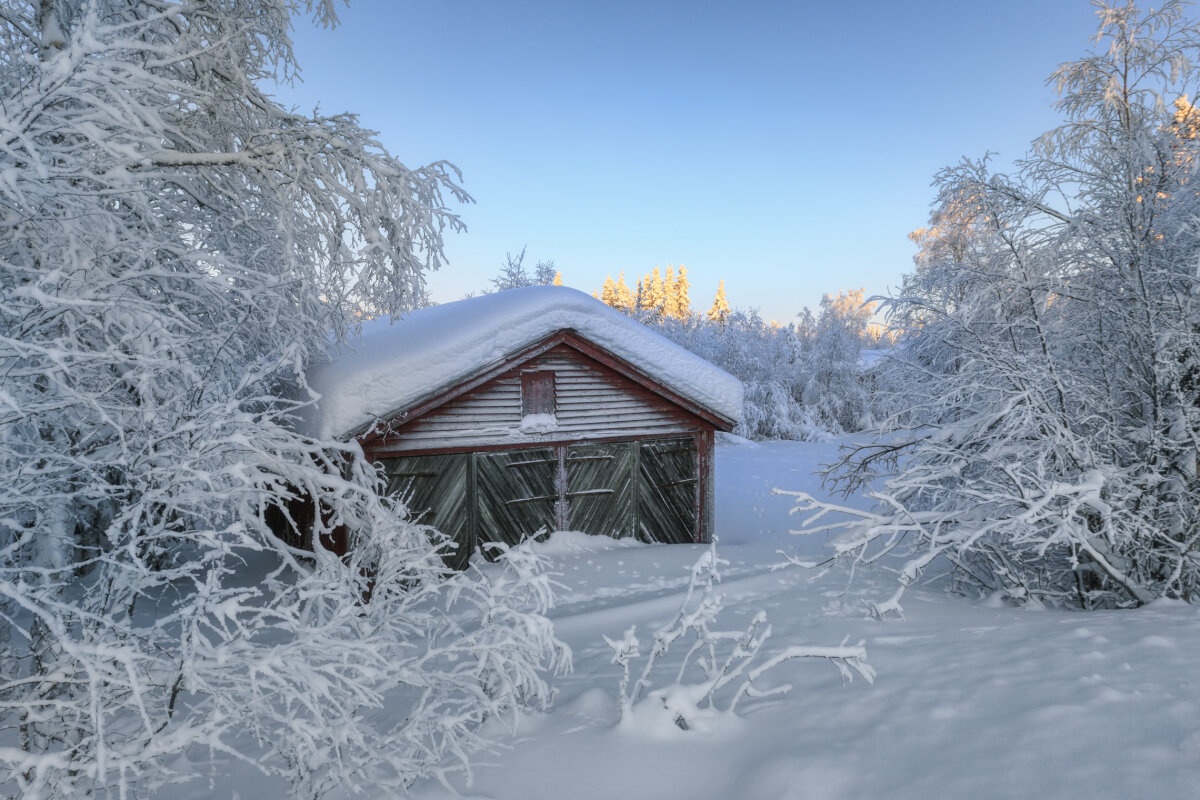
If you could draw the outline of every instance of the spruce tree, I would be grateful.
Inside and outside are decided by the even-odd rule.
[[[726,297],[726,293],[723,280],[720,280],[718,288],[713,303],[706,316],[709,321],[724,324],[730,313],[730,309]]]
[[[644,295],[641,307],[655,314],[662,314],[665,301],[665,289],[663,277],[656,265],[651,272],[644,279]]]
[[[624,272],[620,273],[615,285],[615,302],[614,306],[623,312],[628,313],[632,313],[635,309],[635,303],[633,295],[624,279]]]
[[[676,282],[673,265],[668,265],[665,271],[663,282],[663,292],[662,313],[664,317],[675,319],[678,318],[676,300]]]
[[[617,307],[617,295],[616,284],[610,275],[607,275],[600,292],[599,298],[602,302],[611,307]]]
[[[692,311],[690,301],[690,283],[687,277],[687,270],[686,266],[681,265],[675,281],[674,303],[675,315],[677,319],[686,319],[691,316]]]

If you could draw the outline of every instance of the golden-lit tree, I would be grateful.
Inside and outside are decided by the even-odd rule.
[[[665,301],[665,287],[663,278],[659,269],[656,265],[652,271],[642,278],[643,290],[639,308],[661,314]]]
[[[876,309],[877,303],[873,301],[865,301],[865,287],[854,290],[840,291],[836,294],[827,294],[822,304],[822,308],[827,308],[837,318],[844,321],[847,326],[857,330],[865,330],[873,313]]]
[[[672,318],[677,318],[675,311],[675,303],[676,281],[673,265],[668,265],[665,270],[663,281],[663,296],[661,312],[665,317]]]
[[[692,312],[690,297],[690,283],[687,277],[687,267],[681,264],[675,283],[675,305],[676,317],[680,319],[685,319],[691,316]]]
[[[686,267],[681,266],[678,276],[674,272],[674,267],[669,265],[664,276],[657,267],[637,280],[635,289],[631,290],[625,281],[623,271],[615,281],[608,275],[599,293],[594,291],[593,296],[610,306],[630,314],[640,311],[649,311],[667,318],[686,320],[691,314],[689,291],[690,286],[686,273]]]
[[[562,276],[561,271],[556,271],[552,284],[556,286],[562,286],[563,284]]]
[[[619,276],[615,285],[614,302],[610,304],[614,307],[626,313],[630,313],[636,310],[634,296],[624,279],[623,271]]]
[[[616,283],[610,275],[607,275],[600,291],[599,298],[603,303],[612,307],[618,307],[617,300],[617,292]]]
[[[723,324],[729,316],[731,310],[727,301],[726,292],[723,280],[720,280],[718,287],[713,303],[706,316],[709,321]]]

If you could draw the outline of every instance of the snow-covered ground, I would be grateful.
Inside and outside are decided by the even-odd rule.
[[[463,797],[507,800],[647,798],[774,800],[785,798],[1200,798],[1200,619],[1194,606],[1165,603],[1135,611],[1086,613],[998,608],[928,588],[905,594],[905,620],[880,622],[866,618],[863,601],[891,594],[888,575],[858,575],[847,589],[846,574],[833,572],[815,581],[799,567],[772,572],[779,547],[812,552],[820,544],[788,535],[788,501],[769,492],[775,486],[816,491],[813,467],[834,457],[837,443],[749,442],[718,447],[718,528],[726,610],[720,628],[741,630],[755,611],[764,609],[775,630],[763,652],[795,645],[833,645],[864,640],[877,680],[844,684],[827,661],[788,661],[769,674],[773,681],[793,684],[792,692],[740,707],[741,716],[704,731],[617,724],[620,672],[603,637],[618,638],[634,624],[646,650],[650,634],[675,614],[692,564],[705,549],[698,546],[625,546],[575,535],[556,538],[542,548],[563,585],[553,616],[559,636],[573,648],[575,669],[557,680],[559,695],[551,712],[525,720],[515,734],[504,734],[508,748],[480,758],[471,783],[453,782]],[[455,796],[432,781],[415,787],[414,796],[428,800]],[[674,680],[673,659],[654,675],[665,684]]]
[[[1135,611],[1089,613],[996,607],[926,586],[904,594],[905,620],[869,620],[864,601],[886,598],[893,590],[890,575],[832,572],[816,580],[800,567],[772,570],[781,548],[809,557],[820,552],[821,542],[789,535],[788,499],[770,494],[773,487],[820,491],[813,470],[836,457],[837,443],[749,442],[727,439],[717,449],[717,523],[726,611],[715,628],[741,631],[756,611],[764,610],[774,630],[763,655],[794,645],[830,646],[863,641],[877,678],[843,684],[835,667],[823,660],[786,661],[757,685],[793,684],[789,694],[741,704],[738,717],[718,718],[701,730],[643,723],[617,725],[620,672],[607,643],[635,624],[645,654],[654,630],[674,616],[703,546],[649,546],[566,532],[538,546],[561,583],[553,616],[558,636],[574,650],[574,672],[553,679],[559,693],[551,711],[524,719],[517,731],[493,730],[505,748],[478,756],[470,785],[462,775],[449,779],[454,792],[432,780],[413,787],[412,796],[425,800],[460,797],[501,800],[670,800],[839,800],[931,798],[1175,799],[1200,797],[1200,611],[1183,603],[1160,603]],[[253,772],[249,765],[211,765],[200,780],[171,793],[171,798],[268,798],[286,795],[287,785]],[[686,641],[679,640],[651,677],[659,686],[673,682]]]

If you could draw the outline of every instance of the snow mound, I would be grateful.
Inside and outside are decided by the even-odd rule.
[[[414,311],[394,322],[382,318],[365,323],[352,351],[343,352],[312,373],[311,383],[321,396],[314,432],[320,437],[345,436],[394,413],[554,332],[569,328],[659,380],[674,391],[731,420],[741,419],[743,386],[736,378],[583,292],[565,287],[538,286],[510,290]]]
[[[520,547],[534,553],[545,555],[557,555],[647,546],[646,544],[631,537],[618,538],[575,531],[555,531],[544,540],[540,541],[530,539],[521,543]]]

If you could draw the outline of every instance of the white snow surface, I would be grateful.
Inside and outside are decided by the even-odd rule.
[[[743,387],[738,379],[583,292],[560,286],[535,286],[504,291],[414,311],[393,322],[385,318],[366,322],[351,351],[338,352],[331,363],[314,370],[310,380],[321,396],[315,433],[321,437],[344,436],[384,418],[558,330],[571,329],[652,376],[676,392],[733,421],[742,415]]]
[[[738,631],[761,609],[774,630],[763,652],[772,655],[790,647],[864,643],[877,679],[843,684],[833,667],[821,661],[789,661],[762,677],[759,689],[792,684],[791,692],[740,705],[738,715],[718,715],[687,732],[649,715],[618,723],[619,669],[604,638],[618,639],[633,625],[646,653],[653,633],[678,610],[691,566],[707,549],[701,545],[643,545],[562,531],[528,547],[547,559],[557,585],[553,618],[556,634],[573,649],[574,671],[551,679],[559,694],[548,712],[523,718],[517,730],[496,727],[501,749],[478,756],[472,777],[450,775],[450,789],[431,779],[411,787],[415,800],[633,800],[652,797],[697,800],[932,800],[936,798],[1093,800],[1200,797],[1200,607],[1163,600],[1134,611],[1031,610],[947,593],[937,585],[915,586],[904,595],[905,620],[876,621],[866,615],[865,601],[887,598],[896,586],[892,571],[858,572],[852,581],[840,567],[822,575],[792,566],[776,571],[780,549],[810,560],[827,551],[819,538],[790,536],[789,499],[771,494],[773,486],[826,495],[814,470],[836,458],[838,442],[755,442],[722,435],[716,449],[717,532],[725,610],[719,627]],[[204,767],[207,751],[195,754],[197,781],[172,789],[171,800],[288,796],[286,783],[229,757]],[[691,639],[678,641],[652,676],[656,687],[670,684]],[[351,795],[335,787],[328,800],[350,800]]]

